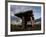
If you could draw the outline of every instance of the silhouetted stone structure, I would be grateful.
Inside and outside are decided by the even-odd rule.
[[[26,29],[27,23],[27,21],[31,21],[32,27],[34,26],[34,18],[33,11],[32,10],[28,10],[30,11],[21,12],[14,15],[17,16],[21,18],[22,20],[22,26],[23,24],[25,29]]]

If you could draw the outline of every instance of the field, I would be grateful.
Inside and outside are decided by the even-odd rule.
[[[24,29],[22,25],[12,25],[11,23],[11,31],[30,31],[41,30],[41,25],[40,24],[38,25],[34,25],[34,28],[32,28],[32,25],[27,25],[25,30],[25,27]]]

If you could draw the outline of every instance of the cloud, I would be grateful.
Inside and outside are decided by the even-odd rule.
[[[39,6],[28,6],[16,5],[11,5],[10,10],[11,16],[14,16],[11,18],[12,20],[12,24],[13,22],[15,25],[16,19],[14,18],[17,18],[18,19],[17,17],[13,15],[20,12],[23,12],[29,10],[33,10],[33,12],[35,19],[37,19],[41,17],[41,7]],[[19,20],[23,20],[21,19],[19,19]],[[13,18],[14,19],[12,19],[12,18]]]

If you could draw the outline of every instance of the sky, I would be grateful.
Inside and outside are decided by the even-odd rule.
[[[14,14],[26,11],[31,10],[33,10],[33,12],[35,20],[40,18],[41,16],[41,6],[29,6],[17,5],[12,5],[10,6],[10,10],[11,18],[12,22],[16,20],[16,18],[17,18]]]
[[[23,12],[29,10],[33,10],[33,12],[35,19],[37,19],[41,17],[41,7],[39,6],[28,6],[16,5],[11,5],[10,9],[11,11],[11,17],[13,15],[14,17],[14,14],[21,12]]]

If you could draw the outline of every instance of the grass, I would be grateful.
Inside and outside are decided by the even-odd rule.
[[[34,28],[32,28],[32,25],[27,25],[26,29],[24,29],[26,28],[22,29],[22,25],[17,25],[19,26],[13,25],[11,25],[11,31],[30,31],[41,30],[41,25],[34,25]]]

